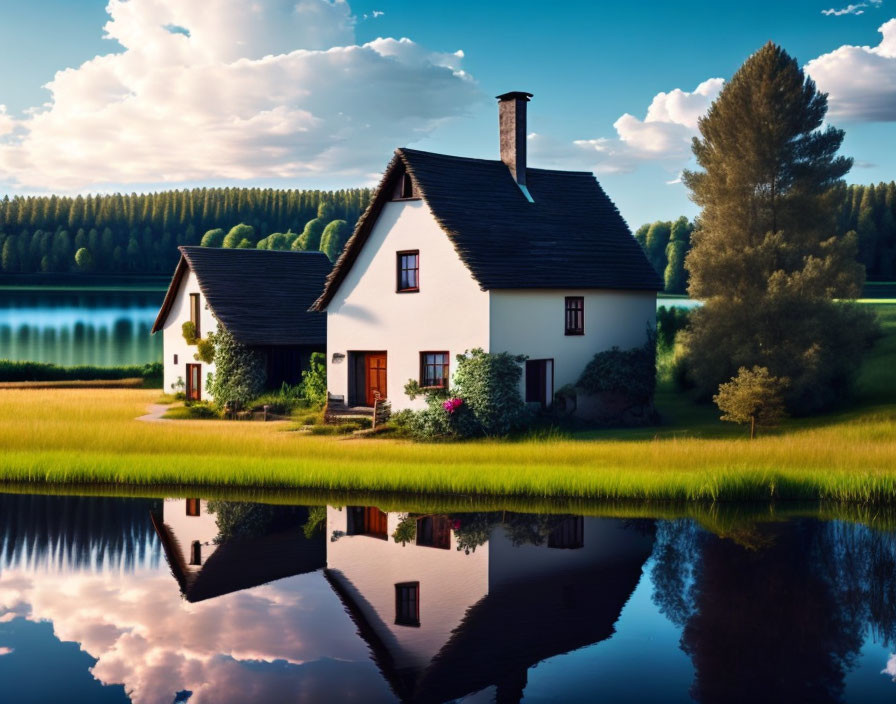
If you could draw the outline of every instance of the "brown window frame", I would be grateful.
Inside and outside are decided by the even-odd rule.
[[[449,550],[451,546],[451,523],[449,517],[444,515],[420,516],[416,521],[417,525],[415,542],[417,546]]]
[[[404,250],[396,252],[396,293],[415,293],[420,291],[420,255],[419,250]],[[416,287],[402,287],[403,279],[403,273],[413,271],[415,272]],[[402,258],[407,256],[412,256],[416,257],[416,266],[412,268],[410,267],[404,268]]]
[[[565,335],[570,336],[579,336],[584,335],[584,296],[567,296],[565,299]]]
[[[420,354],[420,384],[421,388],[443,389],[448,388],[450,376],[450,353],[447,351],[422,351]],[[439,367],[443,367],[443,372],[442,383],[438,384],[428,384],[426,374],[427,367]],[[426,360],[426,355],[444,355],[445,359],[444,364],[428,364]]]
[[[201,338],[200,313],[200,294],[196,293],[189,294],[190,306],[190,319],[195,327],[195,338]]]
[[[177,365],[179,359],[178,354],[174,354],[173,357],[173,364]]]
[[[201,512],[200,507],[200,499],[196,498],[186,498],[186,516],[191,517],[199,517]]]
[[[420,627],[420,584],[418,580],[414,582],[395,583],[395,624],[403,626]],[[412,588],[415,594],[414,605],[414,615],[405,614],[402,609],[402,601],[401,596],[402,590],[407,590]]]
[[[365,536],[388,541],[388,514],[373,506],[347,506],[347,535],[354,536]]]
[[[420,196],[414,185],[413,180],[410,175],[405,171],[399,177],[395,186],[392,198],[393,201],[420,200]]]

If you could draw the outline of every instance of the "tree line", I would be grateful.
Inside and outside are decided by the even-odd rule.
[[[857,260],[865,266],[867,279],[873,281],[891,281],[896,279],[896,182],[865,185],[852,185],[840,187],[836,218],[838,234],[844,236],[854,232],[858,243]],[[664,278],[666,293],[683,294],[687,292],[688,274],[683,262],[691,247],[691,239],[696,223],[683,216],[674,221],[658,221],[644,224],[633,234],[657,272]]]
[[[170,273],[178,259],[177,245],[199,245],[207,232],[219,229],[226,233],[241,224],[252,229],[252,246],[268,248],[273,234],[304,233],[309,222],[317,221],[305,243],[317,250],[321,242],[308,242],[318,230],[322,239],[326,224],[339,220],[349,233],[370,200],[371,189],[316,190],[242,188],[196,188],[145,194],[114,195],[4,197],[0,202],[0,272],[26,274],[89,271],[99,274],[125,273],[142,275]],[[321,225],[321,212],[326,221]]]

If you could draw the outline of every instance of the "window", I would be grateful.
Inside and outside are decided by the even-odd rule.
[[[347,510],[347,535],[364,535],[381,539],[387,541],[387,514],[375,507],[349,506]]]
[[[584,519],[580,516],[574,516],[565,519],[548,535],[548,547],[558,549],[578,549],[584,547]]]
[[[395,599],[396,611],[395,624],[399,625],[419,627],[420,623],[419,616],[419,582],[409,582],[407,583],[400,583],[395,585]]]
[[[200,515],[200,500],[197,498],[186,498],[186,515],[188,516],[195,517]]]
[[[584,297],[565,297],[565,335],[584,335]]]
[[[412,251],[397,252],[397,292],[415,292],[419,291],[419,250]]]
[[[407,172],[402,173],[395,186],[393,197],[394,200],[412,199],[420,198],[414,187],[413,180]]]
[[[176,366],[178,363],[178,356],[179,355],[175,354],[173,356],[173,362]]]
[[[445,549],[450,549],[451,524],[448,516],[427,516],[417,519],[417,524],[416,545],[423,546]]]
[[[448,352],[421,352],[420,357],[421,370],[420,377],[420,383],[422,387],[429,388],[444,388],[448,386],[449,372],[449,356]]]
[[[409,174],[403,173],[401,181],[401,185],[400,198],[413,198],[413,183],[411,178]]]
[[[200,323],[200,294],[190,294],[190,319],[195,327],[195,334],[196,338],[201,338]]]

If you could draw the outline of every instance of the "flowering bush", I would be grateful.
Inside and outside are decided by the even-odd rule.
[[[448,414],[453,414],[463,403],[463,399],[456,397],[445,401],[442,404],[442,406]]]
[[[416,439],[424,440],[503,436],[524,426],[530,417],[520,393],[523,358],[505,353],[487,353],[480,349],[475,349],[457,357],[457,370],[454,376],[456,388],[428,390],[420,388],[416,381],[410,380],[404,389],[411,399],[422,393],[426,396],[427,408],[402,417],[402,423]]]

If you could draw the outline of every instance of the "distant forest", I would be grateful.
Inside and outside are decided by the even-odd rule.
[[[838,216],[838,233],[845,234],[853,231],[857,233],[859,246],[858,259],[865,265],[867,281],[891,281],[896,279],[896,182],[847,186]],[[687,293],[687,272],[684,267],[684,259],[690,247],[690,240],[695,224],[683,216],[675,221],[659,221],[642,225],[634,234],[654,267],[664,279],[666,293]]]
[[[240,224],[250,227],[235,246],[270,246],[274,233],[288,233],[286,239],[291,243],[313,220],[312,232],[319,235],[331,221],[341,221],[330,230],[338,230],[339,238],[329,237],[330,255],[336,245],[341,246],[370,200],[371,189],[351,189],[334,191],[243,188],[203,188],[146,194],[114,195],[16,197],[0,199],[0,272],[21,274],[87,272],[98,274],[170,274],[178,260],[178,245],[198,245],[209,230],[222,230],[227,233]],[[320,237],[303,238],[302,243],[318,249]]]

